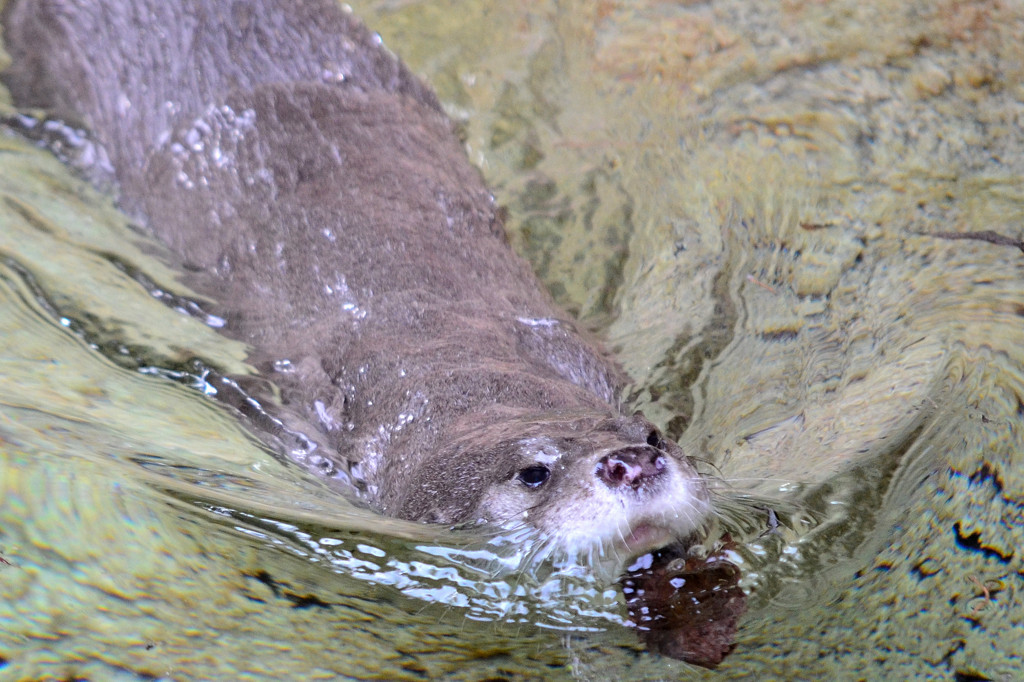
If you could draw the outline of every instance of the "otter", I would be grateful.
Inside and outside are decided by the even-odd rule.
[[[625,379],[614,363],[559,310],[528,266],[507,244],[501,214],[476,169],[470,164],[438,99],[357,20],[333,0],[96,0],[9,0],[0,19],[12,63],[3,78],[16,103],[87,126],[102,152],[98,165],[112,167],[121,208],[171,248],[187,285],[224,307],[224,333],[249,343],[252,363],[278,387],[280,420],[303,429],[319,447],[294,459],[320,475],[343,483],[386,515],[441,524],[485,523],[535,533],[541,556],[557,552],[620,561],[698,532],[711,511],[707,486],[688,458],[641,415],[624,413],[617,399]]]

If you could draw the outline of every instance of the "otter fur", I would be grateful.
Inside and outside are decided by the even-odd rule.
[[[322,475],[347,480],[371,504],[387,515],[445,524],[480,522],[535,529],[546,546],[569,553],[622,559],[694,533],[710,512],[707,487],[686,457],[643,417],[620,412],[621,373],[550,299],[524,260],[510,250],[494,200],[467,158],[436,97],[355,18],[332,0],[8,0],[2,17],[6,47],[13,60],[4,79],[18,106],[40,108],[89,127],[115,174],[121,208],[144,224],[178,256],[186,283],[224,306],[226,334],[250,344],[253,363],[280,388],[282,421],[303,426],[320,447],[301,462]]]

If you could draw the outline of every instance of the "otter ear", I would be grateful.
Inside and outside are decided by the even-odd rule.
[[[651,446],[659,449],[664,450],[666,446],[665,440],[660,432],[657,428],[652,426],[648,432],[646,438],[646,443]]]
[[[415,520],[425,523],[441,525],[456,525],[464,522],[467,515],[462,510],[448,509],[444,509],[442,502],[437,501],[428,508],[420,512],[417,516]]]

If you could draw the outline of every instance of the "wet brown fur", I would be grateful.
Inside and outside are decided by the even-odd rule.
[[[615,402],[622,381],[618,371],[551,301],[526,263],[509,249],[493,199],[463,151],[436,98],[355,19],[330,0],[221,2],[216,0],[93,2],[22,0],[9,2],[3,17],[6,44],[14,62],[4,79],[19,106],[43,107],[89,126],[115,169],[123,209],[140,219],[181,258],[190,285],[217,299],[227,312],[226,334],[252,344],[252,359],[281,388],[286,422],[315,427],[326,475],[350,475],[375,505],[393,515],[445,522],[475,520],[480,496],[497,479],[515,477],[515,439],[538,434],[574,443],[598,434],[603,445],[643,443],[652,427],[644,420],[620,415]]]

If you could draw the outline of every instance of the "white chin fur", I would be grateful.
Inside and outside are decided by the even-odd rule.
[[[703,526],[711,511],[710,499],[705,483],[689,465],[671,461],[665,479],[653,490],[636,493],[609,488],[595,478],[586,486],[590,494],[577,501],[566,501],[556,509],[548,508],[538,518],[530,519],[538,526],[540,547],[534,555],[535,559],[565,559],[614,573],[621,569],[629,559],[692,535]]]

